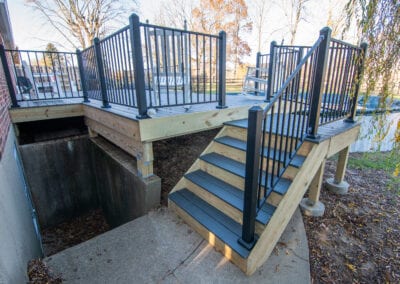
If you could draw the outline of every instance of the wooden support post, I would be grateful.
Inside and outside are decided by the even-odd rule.
[[[349,153],[349,146],[339,152],[339,154],[336,171],[334,182],[338,184],[344,181],[345,171],[346,171]]]
[[[325,167],[325,160],[324,160],[321,165],[313,179],[309,187],[309,194],[308,198],[310,203],[314,204],[318,203],[320,195],[323,180],[323,176]]]
[[[304,214],[310,216],[319,217],[324,214],[325,207],[323,203],[319,201],[320,194],[322,186],[324,170],[325,168],[325,158],[321,164],[310,184],[308,191],[308,198],[303,198],[300,204],[301,209],[303,210]]]
[[[335,177],[333,178],[327,179],[326,184],[327,189],[337,194],[345,194],[348,192],[349,184],[345,181],[344,180],[345,173],[347,166],[348,159],[349,153],[349,146],[347,146],[347,147],[340,151],[339,154],[336,170]]]
[[[152,142],[143,142],[143,153],[142,155],[137,157],[137,165],[139,176],[146,178],[153,175],[153,159],[154,161]]]
[[[98,133],[92,129],[93,128],[88,127],[88,131],[90,139],[91,138],[93,138],[98,136]]]

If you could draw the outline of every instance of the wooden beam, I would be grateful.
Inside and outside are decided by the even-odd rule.
[[[309,188],[309,192],[308,199],[314,204],[318,203],[320,195],[320,192],[322,187],[324,170],[325,168],[325,164],[326,160],[324,159],[320,166],[311,183]]]
[[[127,118],[116,114],[108,110],[103,109],[86,105],[85,104],[83,109],[85,117],[97,122],[124,135],[133,139],[133,140],[140,141],[139,125],[137,120]]]
[[[350,147],[348,146],[339,152],[339,154],[336,171],[335,178],[335,183],[338,184],[344,181],[345,171],[346,171],[349,153],[349,149]]]
[[[37,107],[17,108],[13,108],[9,110],[10,116],[13,123],[17,123],[33,121],[54,119],[61,118],[82,116],[84,115],[83,108],[83,104],[69,104],[67,105],[61,105],[47,106]]]
[[[122,134],[116,130],[108,127],[104,125],[99,122],[86,117],[85,118],[85,124],[91,129],[102,136],[106,139],[118,146],[125,151],[135,157],[142,157],[144,152],[143,145],[140,141],[136,141],[130,137],[126,136]]]
[[[327,156],[329,158],[343,149],[349,146],[354,142],[357,140],[359,133],[360,129],[360,125],[357,126],[337,135],[334,136],[329,139],[330,140],[330,144]]]
[[[198,132],[220,127],[227,121],[242,119],[247,118],[249,106],[232,107],[225,109],[217,109],[209,111],[182,114],[171,117],[163,117],[139,120],[139,124],[142,141],[153,141]]]

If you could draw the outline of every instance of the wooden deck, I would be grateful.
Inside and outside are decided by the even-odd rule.
[[[189,108],[180,106],[176,107],[161,108],[151,111],[151,119],[137,119],[138,111],[134,108],[115,104],[111,104],[111,108],[102,108],[102,101],[92,100],[88,103],[83,103],[81,98],[35,101],[25,101],[20,103],[20,107],[10,109],[11,121],[16,124],[24,122],[83,116],[89,129],[89,134],[93,136],[100,135],[126,151],[137,159],[139,172],[144,178],[153,174],[153,157],[152,142],[172,137],[203,131],[214,128],[221,127],[224,122],[247,118],[249,108],[257,104],[265,106],[264,97],[237,95],[227,95],[227,109],[216,109],[217,103],[210,103],[193,105]]]
[[[220,127],[226,122],[243,119],[243,123],[246,123],[249,108],[254,105],[266,106],[262,96],[227,95],[227,109],[216,109],[217,103],[208,103],[194,105],[188,108],[183,106],[163,108],[150,111],[150,119],[137,119],[138,111],[134,108],[115,104],[111,104],[111,108],[102,108],[102,101],[92,100],[88,103],[83,103],[81,98],[34,101],[22,101],[19,108],[11,108],[10,113],[12,122],[16,123],[83,116],[91,136],[101,135],[136,158],[138,163],[138,170],[144,178],[153,174],[153,155],[152,142],[182,135],[199,132]],[[322,140],[332,137],[354,126],[354,124],[346,123],[343,120],[320,126],[319,131]],[[329,155],[336,153],[342,148],[343,141],[338,141],[333,142]]]

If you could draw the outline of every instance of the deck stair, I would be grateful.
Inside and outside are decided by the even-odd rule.
[[[318,168],[314,165],[322,163],[323,158],[315,159],[316,151],[322,146],[311,142],[303,143],[298,152],[286,167],[282,176],[271,191],[267,200],[257,214],[255,228],[256,234],[260,237],[255,247],[251,251],[238,243],[242,233],[243,207],[245,175],[247,120],[240,120],[225,123],[224,127],[175,187],[169,196],[169,205],[189,224],[194,228],[206,239],[246,273],[251,274],[271,252],[295,210],[297,206],[290,206],[293,202],[298,204]],[[275,215],[282,211],[286,212],[282,221],[283,216]],[[273,235],[267,242],[264,235]],[[260,255],[260,248],[265,246],[264,250]],[[303,183],[299,191],[299,182]],[[285,138],[290,140],[291,136]],[[308,178],[304,179],[305,174]]]
[[[359,85],[355,87],[356,93],[353,98],[339,86],[335,82],[330,75],[334,72],[330,69],[338,69],[340,65],[332,64],[327,59],[333,57],[339,47],[364,56],[366,50],[330,38],[330,28],[325,28],[320,31],[320,36],[313,46],[307,49],[303,57],[304,46],[292,47],[271,45],[270,67],[281,60],[284,64],[277,64],[278,71],[272,74],[269,82],[265,79],[266,97],[271,99],[265,107],[255,106],[251,108],[247,119],[226,122],[221,130],[174,188],[169,195],[169,206],[212,245],[247,274],[250,275],[267,260],[305,194],[309,190],[307,202],[303,207],[308,210],[318,202],[325,162],[326,158],[340,152],[336,178],[342,181],[346,166],[349,146],[356,140],[359,132],[359,125],[354,121],[355,107]],[[333,104],[323,98],[323,93],[337,88],[343,101],[349,102],[348,106]],[[350,70],[359,70],[356,74],[358,84],[362,71],[362,61],[357,67],[355,62]],[[355,76],[344,72],[353,85]],[[278,69],[286,64],[291,68]],[[331,114],[340,107],[340,113]],[[327,111],[328,115],[320,115]]]

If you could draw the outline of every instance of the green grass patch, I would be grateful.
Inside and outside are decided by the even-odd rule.
[[[397,169],[399,168],[400,162],[400,154],[398,148],[388,152],[378,152],[364,153],[355,157],[349,157],[348,164],[348,168],[361,169],[367,169],[384,170],[391,178],[388,185],[389,189],[393,189],[397,191],[398,194],[400,194],[400,176]]]

